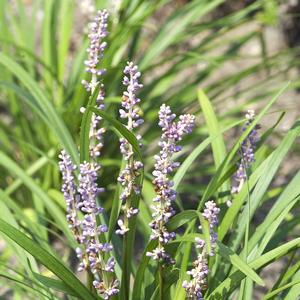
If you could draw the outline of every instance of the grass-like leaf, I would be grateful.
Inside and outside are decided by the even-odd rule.
[[[198,98],[204,115],[210,137],[215,137],[211,142],[213,153],[216,168],[218,168],[224,159],[226,155],[226,150],[224,141],[222,136],[221,131],[219,124],[218,119],[208,98],[204,92],[203,90],[199,90],[198,93]]]
[[[39,261],[59,278],[76,294],[79,299],[94,300],[99,299],[93,295],[67,267],[55,257],[39,246],[34,242],[30,239],[23,233],[7,223],[0,219],[0,231],[11,239],[34,257]]]
[[[176,173],[174,177],[174,185],[175,189],[177,188],[184,177],[188,170],[203,151],[216,139],[218,139],[221,134],[229,130],[242,123],[244,121],[238,121],[234,122],[220,131],[217,135],[208,137],[197,146],[187,157],[180,166]]]
[[[10,158],[6,155],[0,151],[0,165],[1,165],[8,169],[11,173],[16,174],[19,179],[34,193],[35,193],[44,204],[47,209],[51,215],[55,217],[56,221],[65,235],[68,238],[71,245],[74,245],[74,241],[66,222],[65,216],[62,211],[51,199],[39,185],[29,176]]]
[[[107,113],[93,107],[88,107],[88,111],[89,110],[93,112],[97,115],[101,117],[106,121],[110,123],[132,146],[134,151],[137,155],[142,162],[142,156],[140,150],[139,144],[134,134],[127,129],[123,124],[118,121],[113,117]]]
[[[161,28],[155,40],[151,44],[151,46],[143,57],[140,64],[141,68],[146,68],[154,59],[159,57],[159,55],[177,39],[192,22],[198,19],[213,9],[224,1],[224,0],[205,1],[201,0],[194,0],[183,8],[183,9],[175,12],[167,21]]]
[[[300,244],[300,238],[298,238],[293,240],[266,253],[260,257],[249,263],[249,267],[255,270],[259,269],[266,265],[275,259],[277,259],[283,256],[296,247],[299,248]],[[210,300],[214,299],[215,300],[224,298],[226,299],[229,292],[233,290],[237,286],[238,286],[241,280],[245,278],[245,275],[240,271],[236,271],[221,283],[218,286],[212,293],[211,293],[205,298]]]
[[[78,294],[73,291],[70,287],[63,282],[63,281],[48,277],[45,276],[37,273],[36,272],[32,272],[34,277],[42,284],[46,287],[49,288],[53,289],[57,291],[62,292],[67,295],[74,296],[78,296]]]
[[[283,291],[296,285],[298,285],[300,284],[300,280],[298,279],[296,280],[294,280],[289,283],[282,286],[265,295],[262,299],[263,300],[267,300],[272,298],[277,295]]]
[[[90,161],[90,140],[89,136],[91,123],[92,114],[93,114],[91,110],[87,108],[84,112],[81,123],[80,138],[80,160],[81,162],[86,161]],[[89,98],[88,107],[93,107],[95,104],[99,93],[100,87],[99,83],[98,85],[93,93]]]
[[[262,286],[264,286],[265,285],[262,279],[258,276],[254,270],[250,268],[248,264],[244,262],[241,258],[228,247],[222,243],[218,242],[218,251],[221,256],[230,261],[230,263],[258,284]]]
[[[41,111],[43,111],[45,116],[51,122],[51,127],[56,134],[61,144],[71,156],[73,158],[74,162],[78,163],[79,159],[76,147],[71,135],[60,117],[53,106],[48,99],[44,93],[33,79],[20,65],[15,62],[9,57],[3,53],[0,53],[0,64],[2,64],[23,83],[33,96]]]

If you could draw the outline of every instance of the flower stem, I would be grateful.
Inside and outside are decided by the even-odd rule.
[[[158,275],[159,277],[159,300],[163,300],[163,270],[162,265],[160,262],[158,267],[159,269]]]
[[[90,291],[93,292],[95,291],[93,284],[93,275],[90,269],[88,269],[87,272],[87,286]]]
[[[128,236],[126,233],[125,236],[123,238],[123,246],[122,265],[122,286],[121,284],[122,295],[124,296],[123,300],[128,300],[129,298],[129,283],[130,277],[129,279],[130,274],[128,256],[128,243],[127,238],[128,240]]]

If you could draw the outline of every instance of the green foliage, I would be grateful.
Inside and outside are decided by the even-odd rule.
[[[287,91],[299,86],[298,80],[285,84],[291,71],[298,67],[298,49],[285,49],[269,54],[266,49],[266,39],[261,28],[278,24],[279,1],[258,0],[238,10],[217,18],[213,15],[227,1],[213,0],[172,1],[166,0],[122,0],[119,9],[111,13],[108,42],[103,62],[108,74],[104,76],[106,111],[93,108],[98,90],[89,98],[81,83],[83,78],[87,44],[85,30],[88,20],[78,9],[79,1],[71,0],[32,1],[30,8],[25,1],[0,0],[0,211],[0,240],[1,244],[0,285],[9,288],[13,299],[101,299],[87,288],[85,278],[78,278],[74,261],[76,243],[67,225],[58,164],[58,153],[64,147],[75,163],[89,160],[89,129],[92,113],[101,116],[107,129],[101,161],[100,181],[107,191],[98,198],[107,213],[103,218],[109,229],[105,238],[114,245],[117,277],[122,281],[122,291],[116,299],[159,299],[157,268],[145,254],[155,248],[155,241],[149,241],[150,231],[148,224],[151,219],[150,205],[155,192],[152,185],[153,156],[159,150],[156,146],[161,132],[157,124],[157,114],[160,104],[167,103],[178,113],[188,111],[197,117],[197,125],[193,133],[183,141],[182,157],[178,157],[181,164],[174,176],[174,186],[179,193],[175,205],[177,212],[168,225],[168,229],[175,230],[178,234],[168,247],[178,264],[167,270],[162,274],[164,299],[184,300],[186,296],[181,283],[188,278],[186,272],[195,256],[194,241],[197,236],[205,239],[207,248],[210,252],[209,226],[200,213],[206,201],[214,198],[221,210],[218,232],[219,238],[216,257],[209,259],[210,273],[204,299],[236,299],[251,300],[259,285],[264,285],[264,299],[295,299],[300,296],[299,227],[300,172],[292,174],[279,183],[275,180],[285,163],[291,161],[290,154],[296,155],[299,148],[295,142],[300,134],[300,119],[283,133],[277,129],[289,109],[279,109],[275,102]],[[139,215],[131,221],[131,230],[124,244],[114,232],[121,205],[119,199],[120,189],[117,179],[122,163],[117,141],[120,136],[126,138],[144,165],[144,169],[139,179],[143,187],[141,195],[133,200],[140,209]],[[140,94],[144,123],[141,130],[144,148],[140,149],[137,139],[117,118],[122,91],[122,70],[129,59],[139,64],[143,75],[144,86]],[[250,170],[247,185],[232,199],[230,192],[231,178],[236,169],[237,155],[242,141],[258,122],[265,123],[260,132],[262,137],[256,152],[256,162]],[[287,258],[288,262],[276,282],[266,282],[263,269]],[[241,116],[250,106],[258,107],[258,115],[250,127],[243,133],[239,130],[244,121]],[[261,53],[247,56],[240,51],[254,42],[261,43]],[[223,75],[224,68],[244,60],[250,62]],[[96,1],[98,8],[110,7],[112,1]],[[81,105],[87,107],[83,115],[79,112]],[[203,234],[196,232],[199,224],[203,227]],[[233,200],[230,208],[225,205],[227,200]],[[259,76],[259,81],[250,80]]]

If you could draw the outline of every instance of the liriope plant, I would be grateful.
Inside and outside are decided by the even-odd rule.
[[[156,117],[161,131],[159,143],[160,152],[151,160],[145,160],[144,152],[152,145],[143,143],[143,132],[139,135],[135,132],[142,123],[142,114],[137,93],[142,87],[138,67],[132,62],[128,62],[124,69],[125,76],[123,82],[127,89],[123,94],[118,118],[106,110],[105,86],[102,82],[106,71],[101,65],[101,59],[110,45],[104,40],[107,36],[107,11],[97,12],[89,27],[90,44],[86,64],[87,78],[82,83],[89,95],[89,102],[80,109],[82,119],[78,146],[65,143],[60,155],[59,167],[62,175],[62,189],[65,205],[57,193],[46,192],[29,174],[34,174],[34,168],[25,172],[4,153],[0,152],[1,164],[20,178],[1,193],[3,215],[0,220],[0,229],[6,242],[14,252],[22,267],[9,267],[5,258],[1,262],[2,277],[15,284],[15,295],[31,299],[75,299],[236,299],[252,299],[256,287],[265,284],[259,273],[263,267],[286,255],[290,261],[274,284],[266,293],[265,298],[294,299],[299,296],[297,253],[300,243],[297,237],[287,242],[285,238],[286,231],[279,226],[283,222],[294,236],[296,228],[289,215],[299,201],[299,172],[295,175],[289,184],[278,191],[267,190],[280,164],[300,132],[298,122],[291,128],[275,150],[268,153],[264,148],[265,142],[280,121],[282,116],[258,139],[259,122],[286,87],[280,90],[257,116],[251,110],[247,112],[242,135],[227,154],[222,134],[245,120],[235,122],[221,129],[210,102],[203,92],[199,91],[199,102],[206,120],[209,137],[203,141],[199,141],[193,131],[197,130],[198,125],[193,114],[181,114],[176,122],[176,116],[168,105],[162,103]],[[191,169],[200,175],[203,166],[197,158],[211,143],[215,162],[215,169],[212,177],[201,193],[199,201],[191,203],[191,209],[186,209],[185,197],[190,202],[188,195],[179,198],[176,190],[180,190],[183,180]],[[103,136],[107,129],[112,129],[119,139],[121,160],[119,178],[109,178],[109,183],[119,182],[112,205],[107,206],[105,190],[99,187],[103,179],[102,152],[107,145]],[[42,220],[37,223],[31,220],[29,212],[23,212],[19,204],[12,200],[12,194],[22,183],[32,191],[34,202],[42,201],[55,222],[51,221],[39,205]],[[276,201],[265,218],[254,231],[253,215],[262,203],[275,197]],[[53,238],[64,246],[61,258],[49,242]],[[190,153],[180,145],[184,142],[199,143]],[[45,161],[38,162],[43,167],[53,155],[53,150]],[[66,218],[62,218],[62,210],[66,207]],[[65,249],[74,249],[70,253],[66,256]],[[65,262],[70,262],[70,268],[65,266]],[[83,272],[87,278],[80,277]],[[193,188],[198,189],[195,181]],[[140,238],[145,244],[138,243]],[[128,123],[122,124],[122,118]],[[29,80],[28,87],[33,87]]]

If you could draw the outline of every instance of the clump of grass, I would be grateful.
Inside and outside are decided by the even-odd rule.
[[[221,82],[212,75],[221,65],[238,58],[240,48],[258,37],[264,42],[260,32],[256,30],[243,34],[233,42],[225,36],[246,23],[263,21],[271,9],[261,0],[218,20],[199,20],[223,2],[195,0],[172,12],[148,43],[144,31],[150,17],[164,6],[164,1],[123,1],[120,7],[114,5],[109,22],[107,11],[96,12],[92,2],[86,3],[86,19],[92,20],[88,42],[81,36],[76,51],[68,49],[72,42],[76,1],[35,2],[29,12],[20,1],[14,8],[6,1],[1,2],[1,36],[1,51],[0,55],[3,114],[0,130],[1,143],[0,164],[4,179],[2,183],[0,229],[5,246],[0,264],[0,277],[16,299],[151,299],[253,299],[257,287],[266,285],[260,272],[275,260],[288,258],[289,262],[275,282],[265,288],[264,299],[296,299],[299,295],[297,252],[300,244],[297,225],[297,211],[299,196],[299,172],[283,185],[276,187],[272,185],[280,166],[300,133],[299,122],[295,123],[273,148],[267,142],[284,116],[284,112],[268,112],[290,83],[274,89],[271,79],[279,83],[281,74],[287,72],[295,65],[294,56],[297,50],[281,52],[269,57],[264,51],[256,64],[225,77]],[[217,115],[219,104],[234,86],[262,70],[267,70],[271,74],[258,85],[250,86],[231,96],[252,99]],[[37,48],[33,34],[39,24],[30,22],[27,13],[36,14],[41,4],[43,11],[40,39],[42,47]],[[235,116],[248,108],[249,102],[259,104],[263,98],[272,98],[264,103],[255,117],[250,110],[245,120]],[[234,128],[240,128],[244,122],[244,128],[230,148],[227,133]],[[264,219],[256,221],[255,216],[263,204],[270,206]],[[255,138],[260,121],[271,118],[273,123],[260,129],[260,140]],[[226,50],[216,57],[210,56],[211,51],[219,47],[220,41]],[[208,63],[204,71],[193,67],[203,59]],[[122,69],[126,74],[123,83],[127,88],[122,97]],[[177,123],[171,110],[182,113]],[[134,57],[144,77],[133,62],[124,63]],[[154,157],[158,138],[161,152]],[[206,89],[197,91],[199,84],[206,83]],[[232,177],[238,188],[231,189]],[[87,274],[85,279],[78,273],[77,269]],[[58,168],[57,157],[61,149],[60,163]],[[84,60],[89,72],[84,72]],[[206,120],[202,125],[199,115]],[[280,68],[283,57],[285,66]]]

